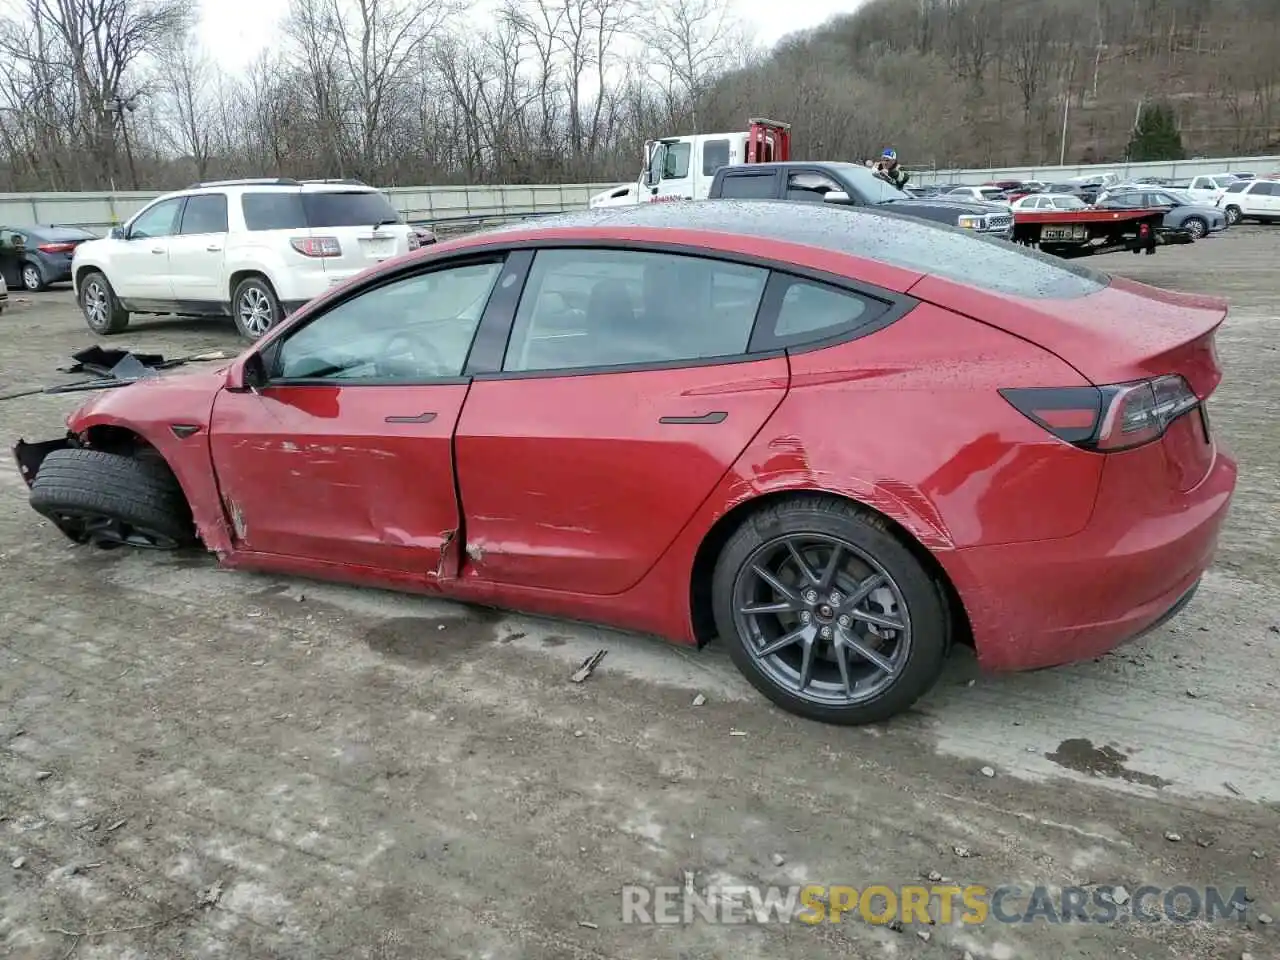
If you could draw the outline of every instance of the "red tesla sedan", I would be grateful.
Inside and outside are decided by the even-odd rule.
[[[749,681],[783,708],[822,721],[859,724],[901,712],[932,686],[952,641],[972,643],[982,664],[1001,671],[1036,668],[1094,656],[1155,626],[1186,604],[1211,560],[1236,480],[1236,465],[1217,445],[1205,404],[1222,376],[1213,345],[1226,303],[1149,288],[969,233],[896,215],[790,203],[714,201],[598,210],[446,242],[378,267],[306,306],[223,370],[159,377],[100,394],[70,417],[67,437],[15,448],[35,507],[77,542],[171,548],[199,539],[226,564],[435,593],[459,600],[611,624],[698,645],[718,634]]]

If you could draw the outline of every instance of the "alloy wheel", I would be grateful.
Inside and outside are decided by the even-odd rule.
[[[56,525],[74,540],[103,548],[128,546],[145,549],[171,550],[180,546],[176,540],[164,534],[131,524],[118,518],[88,511],[61,510],[49,515]]]
[[[1228,207],[1226,210],[1226,218],[1229,225],[1234,225],[1240,221],[1241,214],[1238,208],[1234,207]]]
[[[257,338],[265,333],[271,328],[273,311],[270,300],[265,292],[255,287],[249,287],[241,295],[238,310],[243,328]]]
[[[90,325],[96,329],[104,328],[108,323],[109,306],[107,292],[102,282],[97,279],[92,279],[85,287],[83,297],[83,308]]]
[[[31,264],[26,264],[23,268],[21,277],[23,285],[26,290],[34,292],[40,289],[42,282],[42,278],[38,268]]]
[[[907,663],[911,650],[912,632],[909,611],[901,588],[883,566],[859,547],[835,537],[818,534],[790,534],[774,538],[757,548],[742,566],[734,583],[733,597],[735,625],[751,658],[770,680],[793,695],[821,706],[849,706],[875,699],[897,680]]]
[[[1187,225],[1188,231],[1194,239],[1199,239],[1203,238],[1206,232],[1206,226],[1198,220],[1192,220]]]

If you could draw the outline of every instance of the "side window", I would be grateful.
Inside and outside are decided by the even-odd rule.
[[[877,318],[887,309],[887,305],[826,284],[776,274],[775,281],[781,288],[771,288],[770,300],[778,303],[771,341],[760,338],[753,348],[759,349],[825,339],[852,330]]]
[[[666,151],[662,179],[682,179],[689,176],[692,144],[686,142],[668,144]]]
[[[1251,182],[1247,181],[1238,181],[1229,185],[1226,189],[1226,193],[1239,193],[1244,192]]]
[[[725,175],[721,181],[720,194],[721,198],[754,199],[771,199],[775,197],[775,176],[771,171],[766,173],[750,173]]]
[[[797,200],[817,202],[822,202],[826,193],[844,189],[835,181],[826,175],[810,172],[797,172],[789,175],[788,179],[786,196],[788,200]]]
[[[1280,196],[1280,184],[1272,182],[1258,182],[1250,193],[1265,196]]]
[[[507,373],[682,361],[745,354],[768,274],[768,270],[694,256],[599,249],[542,250],[535,256],[518,309],[503,366]]]
[[[730,146],[729,140],[723,139],[704,142],[703,147],[702,173],[706,176],[713,176],[718,169],[729,164]]]
[[[274,378],[351,384],[363,381],[413,383],[461,376],[479,322],[502,266],[501,260],[453,267],[401,279],[366,291],[337,304],[284,340],[272,366]]]
[[[301,195],[299,191],[287,192],[250,191],[242,194],[241,203],[246,228],[251,231],[290,229],[307,228],[307,218],[303,208]]]
[[[183,203],[183,198],[175,198],[155,204],[136,218],[130,226],[128,235],[130,239],[158,238],[172,236],[176,231],[177,222]]]
[[[179,233],[185,235],[224,233],[228,231],[227,203],[226,194],[215,193],[188,197],[182,215]]]

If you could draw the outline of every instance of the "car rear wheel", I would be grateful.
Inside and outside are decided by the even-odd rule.
[[[1194,239],[1198,240],[1204,238],[1208,232],[1208,224],[1204,219],[1197,217],[1190,217],[1184,223],[1184,228]]]
[[[130,317],[129,312],[122,307],[110,284],[102,273],[95,271],[85,275],[80,283],[79,302],[85,319],[90,329],[99,334],[108,335],[123,332],[128,326]]]
[[[21,274],[22,285],[28,292],[38,292],[44,290],[47,285],[44,280],[43,274],[38,265],[31,262],[23,263]]]
[[[1241,219],[1241,210],[1238,206],[1230,205],[1225,208],[1225,214],[1228,225],[1236,225]]]
[[[934,685],[942,669],[950,639],[949,613],[940,588],[921,563],[883,520],[840,500],[799,498],[766,508],[746,520],[724,547],[715,570],[712,589],[716,627],[737,666],[752,685],[784,710],[812,719],[840,725],[879,722],[908,708]]]
[[[36,511],[52,520],[59,530],[75,542],[106,548],[130,546],[148,549],[176,549],[196,541],[190,512],[180,486],[163,462],[90,449],[77,448],[51,451],[42,463],[30,490],[30,504]]]
[[[277,297],[269,282],[260,277],[249,277],[238,284],[233,296],[233,315],[238,330],[245,338],[256,341],[278,323],[283,314]]]

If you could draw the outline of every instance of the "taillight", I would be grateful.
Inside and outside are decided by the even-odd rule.
[[[37,249],[46,254],[65,253],[73,252],[77,244],[65,242],[49,243],[38,245]]]
[[[1035,388],[1001,389],[1000,394],[1024,415],[1060,439],[1083,449],[1105,452],[1113,452],[1134,448],[1159,439],[1174,420],[1198,406],[1200,401],[1184,378],[1178,375],[1168,375],[1149,380],[1099,387]]]
[[[329,257],[338,257],[342,255],[341,247],[337,238],[333,237],[297,237],[291,239],[291,247],[305,256],[322,258]]]

